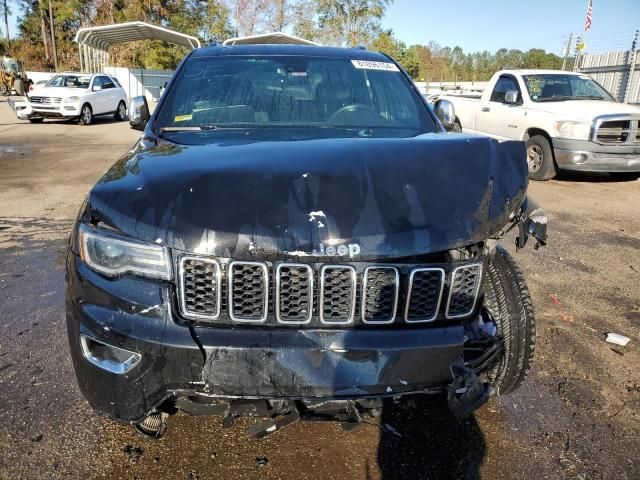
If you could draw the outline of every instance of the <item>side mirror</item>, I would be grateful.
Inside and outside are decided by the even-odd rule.
[[[518,91],[516,90],[510,90],[506,92],[505,93],[505,103],[508,104],[514,104],[518,103]]]
[[[149,107],[145,96],[136,96],[131,99],[129,106],[128,112],[130,119],[130,124],[132,128],[142,131],[145,129],[146,125],[150,118]]]
[[[449,101],[445,99],[438,99],[435,103],[434,107],[434,111],[436,116],[440,121],[444,127],[447,131],[451,131],[454,127],[455,123],[455,112],[453,104]]]
[[[97,92],[102,91],[102,86],[97,85],[99,86],[94,86],[92,89],[92,91],[96,91]]]

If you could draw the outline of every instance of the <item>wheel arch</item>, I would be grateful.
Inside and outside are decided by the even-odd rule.
[[[545,137],[549,143],[551,150],[554,165],[557,170],[557,163],[555,158],[555,154],[553,146],[553,141],[551,137],[546,130],[540,128],[534,127],[526,129],[522,136],[522,141],[526,142],[530,138],[536,135],[539,135]]]

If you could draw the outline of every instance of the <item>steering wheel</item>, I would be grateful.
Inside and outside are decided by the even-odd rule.
[[[359,103],[356,103],[348,105],[342,107],[337,110],[328,118],[327,122],[332,123],[336,118],[345,113],[351,113],[359,111],[364,111],[373,113],[379,115],[373,108],[367,105]]]

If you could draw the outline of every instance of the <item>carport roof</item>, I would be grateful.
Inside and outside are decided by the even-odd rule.
[[[269,33],[242,37],[231,38],[224,41],[222,45],[251,44],[288,44],[311,45],[319,45],[321,44],[302,38],[280,32]]]
[[[171,43],[188,47],[192,49],[197,48],[201,46],[199,39],[195,37],[143,22],[137,21],[124,23],[82,28],[78,30],[75,39],[80,45],[86,45],[101,50],[107,50],[110,45],[138,40],[153,39],[158,39]]]

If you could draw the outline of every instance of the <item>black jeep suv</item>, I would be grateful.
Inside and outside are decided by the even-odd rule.
[[[363,415],[379,413],[384,400],[444,392],[455,416],[468,416],[492,394],[512,392],[526,377],[534,351],[534,314],[525,282],[511,256],[494,241],[512,227],[518,228],[517,245],[522,246],[531,234],[542,244],[546,237],[546,216],[527,195],[527,165],[524,144],[444,132],[453,122],[451,105],[442,100],[432,111],[409,77],[390,57],[365,50],[283,45],[246,45],[197,48],[182,62],[151,116],[144,98],[135,98],[129,108],[133,126],[145,130],[140,141],[99,180],[82,206],[70,239],[66,278],[66,312],[71,353],[81,390],[96,411],[151,435],[162,435],[168,413],[221,414],[229,426],[237,416],[247,414],[265,417],[251,432],[259,437],[299,418],[333,418],[356,423]]]

